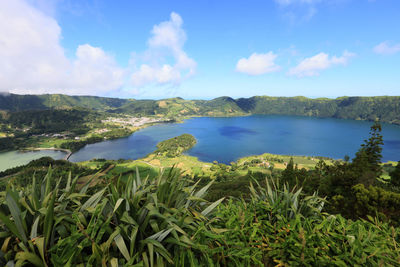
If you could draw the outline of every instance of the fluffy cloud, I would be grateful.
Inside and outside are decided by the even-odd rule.
[[[277,55],[272,52],[267,52],[269,53],[261,54],[254,53],[248,58],[241,58],[237,63],[236,67],[236,71],[244,73],[251,75],[259,75],[272,72],[278,71],[280,70],[280,66],[276,65],[274,61],[276,60]]]
[[[318,76],[320,71],[324,70],[336,65],[346,65],[351,57],[352,58],[355,54],[345,51],[342,56],[338,57],[334,56],[330,56],[327,54],[322,52],[312,57],[303,60],[295,67],[289,70],[289,75],[292,75],[300,77],[311,76]]]
[[[87,44],[79,46],[76,52],[76,58],[71,60],[66,57],[63,48],[60,44],[61,29],[56,20],[40,11],[23,0],[0,1],[0,20],[7,23],[0,23],[0,91],[8,91],[18,93],[57,93],[80,94],[98,94],[117,89],[122,85],[123,71],[116,63],[113,57],[104,52],[101,48],[93,47]]]
[[[103,95],[127,86],[141,87],[151,84],[170,84],[177,85],[184,79],[194,74],[196,69],[196,62],[182,49],[187,37],[182,27],[183,20],[177,13],[171,13],[170,19],[153,27],[151,37],[148,41],[148,49],[141,56],[140,64],[123,68],[117,64],[113,56],[98,47],[94,47],[89,44],[80,45],[76,50],[75,57],[71,59],[66,57],[64,49],[60,44],[61,34],[61,28],[50,12],[44,13],[36,7],[40,1],[32,0],[15,0],[11,1],[0,1],[0,20],[7,23],[0,23],[0,92],[27,93],[35,94],[50,93],[62,93],[78,95],[90,94],[95,95]],[[129,84],[124,83],[129,76],[131,78]]]
[[[374,50],[375,53],[385,55],[389,55],[394,54],[400,52],[400,43],[391,45],[388,41],[385,41],[375,46],[373,50]]]
[[[180,84],[182,80],[194,74],[196,69],[197,64],[193,59],[189,57],[183,49],[184,44],[186,40],[186,34],[182,28],[183,20],[177,13],[172,12],[170,15],[170,20],[166,21],[154,26],[152,30],[152,35],[148,42],[148,48],[144,55],[140,66],[136,66],[136,70],[131,76],[131,82],[134,87],[143,87],[150,84],[169,84],[176,85]],[[167,58],[172,58],[173,63],[167,62]]]
[[[114,58],[106,53],[100,48],[91,46],[88,44],[78,46],[76,53],[76,60],[74,60],[70,76],[72,83],[68,86],[71,88],[86,90],[91,88],[103,92],[111,91],[119,88],[123,86],[123,81],[125,74],[125,70],[118,66]]]

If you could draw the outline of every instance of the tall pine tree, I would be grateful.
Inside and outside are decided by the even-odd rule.
[[[382,174],[382,167],[381,165],[383,138],[381,134],[382,128],[380,122],[375,122],[370,129],[370,137],[368,140],[364,140],[364,143],[356,154],[356,156],[353,160],[353,165],[360,173],[360,178],[374,179],[378,177]],[[364,183],[362,180],[359,182]]]

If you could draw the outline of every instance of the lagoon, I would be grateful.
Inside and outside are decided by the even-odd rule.
[[[19,166],[24,165],[35,159],[39,159],[39,158],[48,156],[58,160],[58,159],[62,159],[66,156],[66,152],[60,151],[46,150],[43,150],[39,151],[12,151],[1,153],[0,154],[0,171],[3,171],[7,169]]]
[[[254,155],[265,153],[292,155],[323,156],[338,159],[348,155],[352,158],[364,140],[369,137],[369,129],[373,122],[325,118],[273,115],[254,115],[243,117],[200,117],[188,119],[183,123],[167,123],[148,127],[136,132],[129,137],[88,145],[71,156],[70,161],[74,162],[90,160],[94,158],[117,159],[136,159],[144,157],[156,149],[156,144],[160,141],[186,133],[192,134],[197,140],[197,144],[185,154],[198,157],[202,161],[209,162],[216,161],[224,163],[229,163],[245,156]],[[387,124],[383,124],[382,134],[384,139],[383,154],[383,161],[400,161],[400,126]]]

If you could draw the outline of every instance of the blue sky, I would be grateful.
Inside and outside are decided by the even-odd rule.
[[[0,25],[0,91],[19,93],[57,93],[155,99],[179,96],[188,99],[206,99],[227,95],[237,98],[258,95],[285,96],[332,97],[347,95],[400,95],[400,0],[325,0],[169,1],[43,0],[14,0],[0,2],[0,19],[10,23]]]

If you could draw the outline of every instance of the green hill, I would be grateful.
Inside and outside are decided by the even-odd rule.
[[[35,110],[40,110],[52,108],[68,108],[79,107],[92,109],[105,110],[119,107],[130,101],[126,99],[86,96],[71,96],[59,94],[30,95],[2,94],[0,94],[0,110],[12,111]]]
[[[10,111],[37,110],[55,108],[82,108],[134,115],[148,116],[149,115],[172,116],[236,116],[254,114],[267,114],[290,115],[326,117],[362,120],[373,120],[378,119],[384,122],[400,124],[400,96],[354,97],[342,97],[334,99],[324,98],[313,99],[301,96],[293,97],[280,97],[258,96],[235,99],[228,97],[221,97],[210,100],[185,100],[181,98],[172,98],[160,100],[141,100],[112,98],[89,96],[45,95],[20,95],[11,94],[7,95],[0,95],[0,111]]]
[[[249,98],[242,98],[237,100],[239,107],[246,112],[254,114],[271,114],[294,115],[338,118],[364,120],[373,120],[378,119],[385,122],[400,124],[400,96],[394,96],[360,97],[342,97],[334,99],[323,98],[313,99],[302,97],[278,97],[256,96]]]

